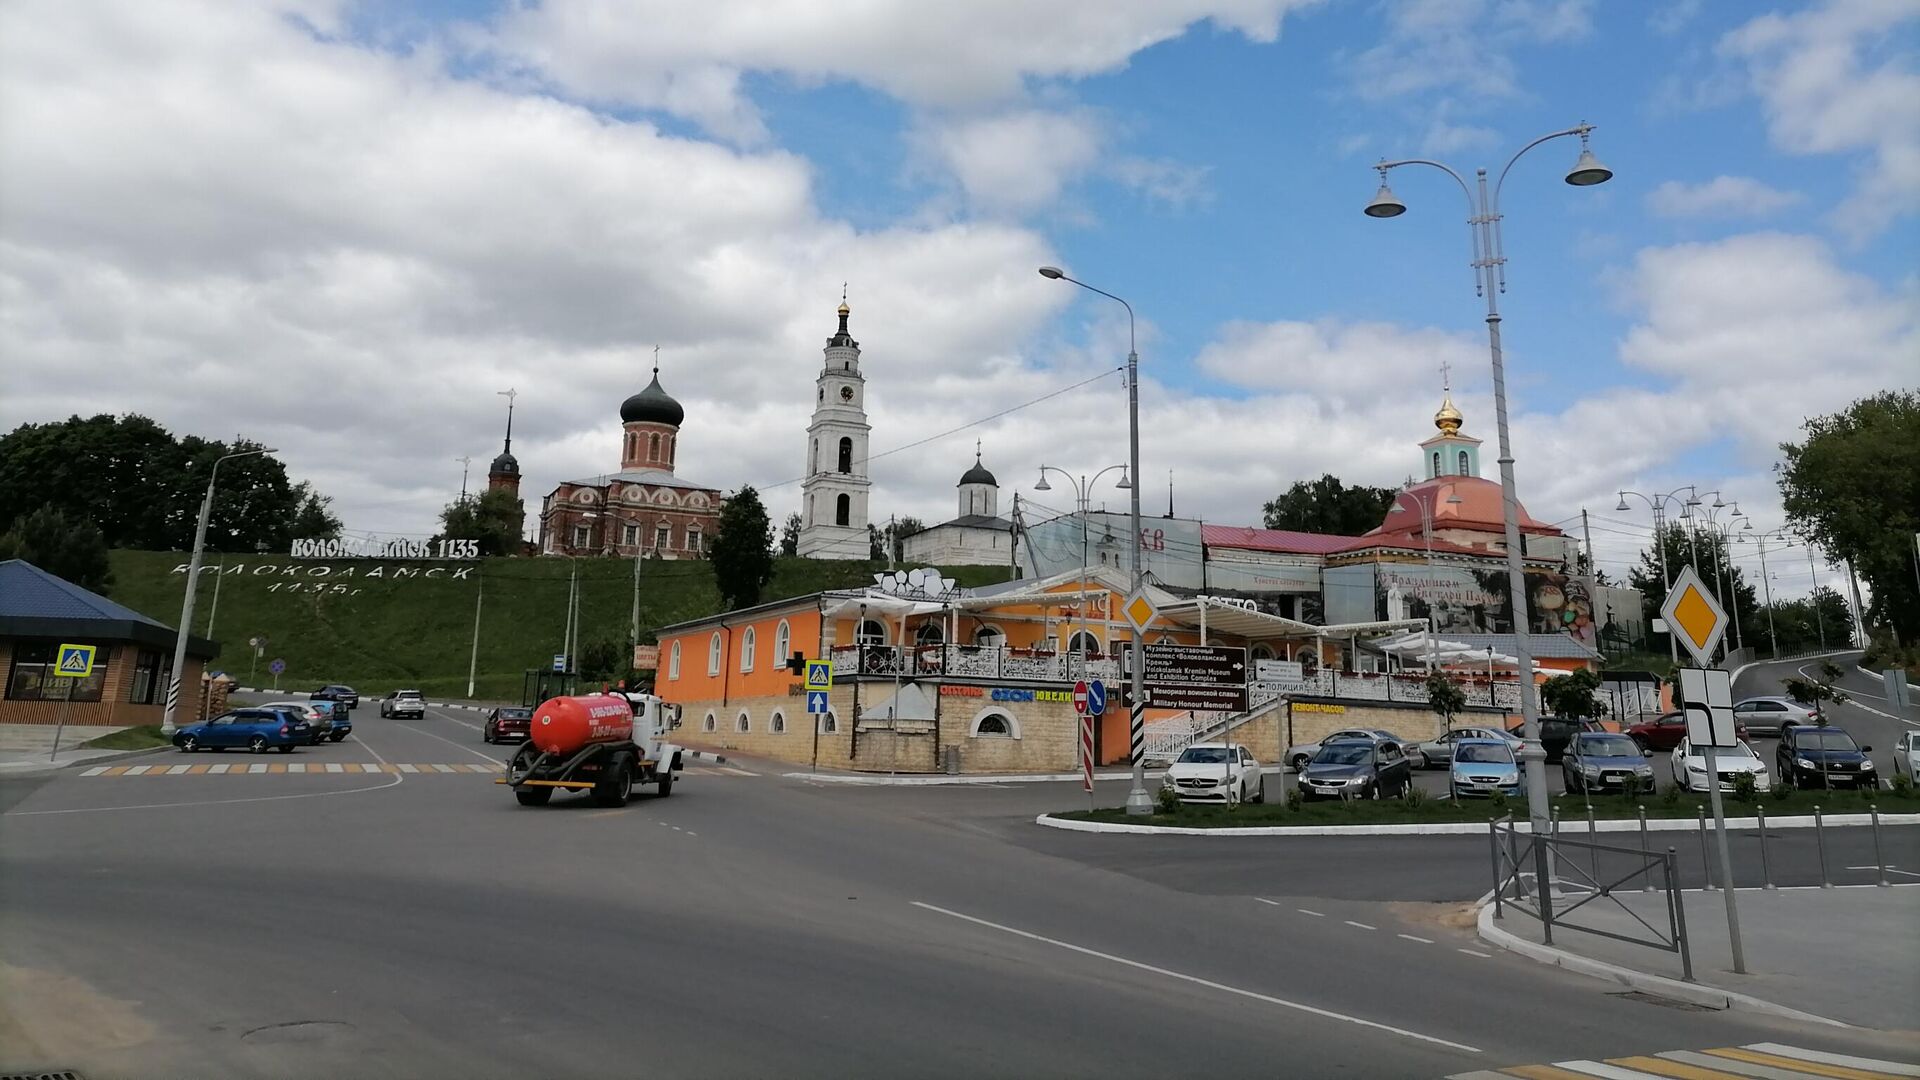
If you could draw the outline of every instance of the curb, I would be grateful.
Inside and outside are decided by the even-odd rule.
[[[1081,781],[1083,777],[1080,773],[994,775],[923,775],[889,776],[830,773],[790,772],[782,774],[783,778],[861,786],[948,786]],[[1128,771],[1108,774],[1095,774],[1096,781],[1124,780],[1132,776]],[[1149,773],[1150,778],[1159,774]]]
[[[682,750],[682,757],[711,761],[722,764],[726,763],[728,759],[723,755],[697,750]]]
[[[1041,813],[1034,821],[1039,826],[1077,832],[1232,837],[1410,835],[1483,835],[1489,826],[1482,822],[1447,822],[1396,824],[1268,826],[1201,828],[1087,821],[1061,818]],[[1648,832],[1685,832],[1698,830],[1697,819],[1656,819],[1647,821]],[[1822,824],[1829,827],[1866,826],[1873,822],[1870,814],[1823,815]],[[1639,832],[1637,819],[1597,820],[1595,833]],[[1809,815],[1768,818],[1768,828],[1814,828],[1816,819]],[[1880,825],[1920,825],[1920,813],[1880,815]],[[1728,818],[1728,829],[1758,828],[1758,818]],[[1560,833],[1586,832],[1586,821],[1562,819]],[[1528,821],[1515,821],[1518,831],[1530,831]]]
[[[1847,649],[1824,652],[1817,652],[1795,656],[1753,660],[1733,670],[1730,676],[1730,683],[1734,682],[1749,669],[1759,666],[1840,656],[1861,650]]]
[[[1477,928],[1479,938],[1491,945],[1541,963],[1623,985],[1640,991],[1718,1010],[1739,1010],[1851,1029],[1854,1025],[1740,993],[1644,972],[1581,956],[1561,949],[1530,941],[1493,925],[1493,906],[1489,903],[1478,909]]]

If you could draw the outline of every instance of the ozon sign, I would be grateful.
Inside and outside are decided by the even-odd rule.
[[[368,537],[347,540],[333,539],[313,539],[293,540],[288,554],[294,558],[336,559],[359,558],[415,559],[474,559],[480,556],[478,541],[467,539],[444,539],[436,541],[420,541],[401,539],[383,540]]]

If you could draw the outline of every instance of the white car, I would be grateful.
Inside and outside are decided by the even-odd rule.
[[[1730,791],[1737,775],[1744,773],[1752,774],[1757,790],[1764,791],[1771,789],[1771,778],[1766,764],[1750,746],[1743,742],[1731,748],[1716,748],[1716,768],[1720,776],[1721,791]],[[1703,753],[1691,747],[1689,740],[1683,738],[1671,754],[1670,769],[1675,783],[1689,791],[1705,792],[1709,789]]]
[[[1920,772],[1920,732],[1910,731],[1902,734],[1895,747],[1893,765],[1895,776],[1905,776],[1910,783],[1916,782],[1916,777]]]
[[[1784,697],[1753,697],[1736,702],[1733,708],[1736,723],[1747,730],[1751,736],[1777,736],[1783,728],[1801,724],[1817,724],[1817,716],[1813,710]]]
[[[419,690],[395,690],[380,701],[379,714],[382,718],[397,718],[404,715],[416,718],[424,718],[425,705]]]
[[[1264,776],[1260,764],[1243,745],[1216,743],[1195,744],[1185,749],[1166,772],[1162,785],[1174,791],[1182,802],[1216,802],[1224,804],[1265,801]]]
[[[1318,752],[1323,743],[1347,739],[1364,739],[1375,742],[1389,741],[1397,744],[1402,742],[1399,736],[1381,729],[1344,729],[1331,733],[1318,742],[1296,745],[1288,748],[1284,760],[1296,773],[1301,771]]]

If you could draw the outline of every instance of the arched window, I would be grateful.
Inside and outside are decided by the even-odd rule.
[[[837,717],[834,712],[830,711],[821,716],[819,723],[819,732],[825,734],[833,734],[837,732]]]
[[[634,455],[634,447],[635,435],[630,432],[625,435],[624,444],[625,448],[624,455],[627,460],[631,460]]]
[[[1266,659],[1271,660],[1276,658],[1276,654],[1273,648],[1265,642],[1254,645],[1251,651],[1251,657],[1256,660]]]
[[[750,722],[750,717],[748,711],[742,710],[738,715],[736,719],[736,733],[749,733],[751,729]]]
[[[774,734],[786,734],[786,720],[783,712],[774,711],[769,720],[769,731]]]
[[[682,644],[677,640],[671,645],[669,663],[669,681],[678,680],[680,676],[680,669],[682,653]]]
[[[975,631],[973,644],[984,647],[1005,647],[1006,641],[1006,635],[999,628],[991,626],[982,626]]]
[[[717,731],[717,720],[716,716],[712,711],[705,714],[703,725],[703,731],[710,733]]]
[[[750,626],[744,629],[741,639],[741,652],[740,669],[742,673],[752,672],[755,666],[756,636],[755,628]]]
[[[653,460],[659,460],[661,449],[661,436],[657,433],[653,433],[649,435],[649,457]]]
[[[970,725],[969,735],[973,738],[1008,738],[1017,739],[1021,738],[1018,721],[1011,714],[995,709],[986,709],[974,717]]]
[[[918,628],[915,635],[916,645],[936,645],[944,643],[944,628],[937,622],[927,622]]]
[[[855,637],[856,643],[862,645],[885,645],[888,641],[887,627],[881,621],[873,619],[865,619],[857,626]]]
[[[1432,457],[1432,472],[1435,477],[1442,475],[1441,456],[1439,451],[1434,451]]]
[[[853,446],[853,440],[849,437],[843,437],[839,440],[838,449],[838,472],[842,474],[851,473]]]
[[[787,662],[791,654],[791,633],[789,623],[783,619],[778,624],[774,641],[774,651],[772,659],[776,667]]]
[[[716,631],[710,636],[708,668],[709,675],[718,675],[721,671],[723,652],[722,635]]]
[[[1102,651],[1099,640],[1090,631],[1076,631],[1069,640],[1067,649],[1068,653],[1098,654]]]
[[[812,452],[809,473],[817,473],[820,471],[819,464],[819,442],[816,438],[812,443]]]
[[[1469,474],[1469,455],[1467,451],[1461,450],[1458,455],[1458,474],[1464,476]]]
[[[839,494],[836,499],[836,526],[848,526],[850,522],[850,496],[846,494]]]

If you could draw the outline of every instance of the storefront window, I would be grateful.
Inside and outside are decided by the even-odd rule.
[[[132,704],[154,704],[158,694],[158,701],[164,701],[164,688],[159,678],[161,653],[151,650],[141,650],[137,653],[128,701]]]
[[[55,674],[55,655],[58,643],[19,641],[14,646],[12,668],[7,689],[7,697],[12,700],[28,700],[100,702],[106,677],[110,647],[102,646],[97,651],[91,675],[80,679],[63,679]]]

